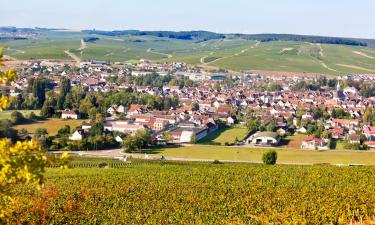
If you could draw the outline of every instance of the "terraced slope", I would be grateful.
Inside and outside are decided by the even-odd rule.
[[[356,73],[375,74],[375,49],[366,47],[322,44],[316,44],[301,42],[284,41],[262,42],[240,39],[226,39],[202,41],[172,39],[163,37],[147,36],[117,36],[113,37],[96,35],[100,40],[82,45],[82,41],[87,35],[82,33],[64,32],[48,32],[35,39],[1,42],[0,45],[8,47],[5,53],[16,59],[39,59],[88,60],[93,59],[111,61],[124,61],[144,59],[159,61],[181,61],[191,64],[209,66],[234,70],[261,70],[322,73],[329,74],[339,74]]]

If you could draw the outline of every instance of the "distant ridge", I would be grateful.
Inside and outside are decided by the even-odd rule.
[[[246,34],[238,33],[226,34],[200,30],[196,31],[152,31],[130,30],[116,30],[110,31],[91,29],[93,30],[81,30],[82,33],[94,35],[94,34],[108,36],[118,36],[122,35],[141,36],[149,35],[150,36],[160,37],[183,40],[194,40],[198,42],[216,39],[232,39],[237,38],[249,40],[257,40],[262,42],[277,41],[295,41],[326,44],[332,44],[356,46],[361,46],[375,48],[375,39],[351,38],[310,35],[286,34],[276,34],[272,33],[258,34]],[[45,28],[20,28],[9,26],[7,27],[0,27],[0,33],[32,32],[45,31],[57,31],[64,30],[69,31],[69,29]]]

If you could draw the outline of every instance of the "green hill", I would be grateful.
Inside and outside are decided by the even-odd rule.
[[[203,65],[239,71],[244,70],[261,70],[303,72],[310,72],[341,75],[351,73],[375,74],[375,49],[363,45],[372,46],[374,40],[327,38],[294,35],[289,36],[275,35],[271,36],[259,35],[228,35],[224,36],[209,32],[184,33],[176,32],[146,32],[132,31],[112,33],[95,32],[91,31],[76,32],[49,30],[44,29],[39,31],[34,37],[25,39],[0,39],[0,46],[6,46],[5,54],[17,59],[71,59],[66,50],[74,54],[82,60],[89,60],[93,59],[111,61],[123,61],[145,59],[160,61],[181,61],[196,65]],[[341,44],[325,44],[325,42],[332,43],[336,42]]]

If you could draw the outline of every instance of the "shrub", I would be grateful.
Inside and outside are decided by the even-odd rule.
[[[215,160],[214,159],[213,164],[224,164],[218,160]]]
[[[107,168],[108,167],[108,163],[106,162],[102,162],[98,164],[99,168]]]
[[[275,165],[277,160],[277,152],[272,150],[273,151],[269,151],[265,153],[264,152],[262,159],[264,164],[269,165]]]

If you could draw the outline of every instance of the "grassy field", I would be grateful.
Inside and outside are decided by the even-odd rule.
[[[24,129],[28,130],[28,132],[32,134],[34,133],[36,129],[41,128],[46,128],[48,132],[49,135],[53,135],[57,134],[58,130],[62,128],[66,125],[68,125],[73,129],[81,125],[85,121],[83,120],[65,120],[57,118],[52,118],[50,119],[44,120],[29,124],[19,125],[15,126],[15,129],[19,130]]]
[[[17,110],[5,110],[6,111],[1,111],[0,114],[0,120],[9,119],[10,119],[11,113]],[[18,110],[16,111],[21,112],[24,116],[25,118],[29,113],[33,112],[37,115],[41,114],[40,113],[40,110]]]
[[[164,148],[156,150],[154,154],[172,157],[183,158],[204,159],[219,160],[252,161],[261,162],[263,153],[270,149],[252,148],[236,147],[214,146],[197,145],[193,146],[174,148]],[[342,164],[360,164],[375,165],[375,152],[349,151],[339,151],[337,150],[327,151],[295,150],[274,149],[278,152],[278,163],[310,163],[314,164],[319,163]]]
[[[246,128],[242,128],[234,127],[235,128],[221,129],[213,132],[209,134],[203,139],[198,142],[201,143],[205,144],[216,143],[220,143],[222,146],[226,143],[232,144],[234,143],[236,138],[240,141],[248,134],[248,130]]]
[[[375,220],[375,183],[373,167],[288,166],[271,166],[244,164],[221,164],[154,161],[134,161],[126,166],[119,161],[120,169],[100,169],[98,164],[106,162],[110,165],[115,165],[114,159],[103,159],[87,160],[83,158],[71,163],[76,168],[67,170],[47,169],[45,184],[40,192],[31,191],[25,186],[13,190],[18,198],[17,206],[10,222],[12,224],[347,224],[359,222],[370,224]]]
[[[181,40],[148,36],[121,36],[111,37],[96,35],[100,39],[94,43],[87,43],[85,48],[81,49],[81,39],[85,37],[83,33],[55,32],[49,32],[36,39],[2,42],[0,45],[9,47],[4,53],[18,59],[44,58],[55,59],[70,59],[64,51],[69,51],[84,60],[94,59],[112,61],[121,61],[138,60],[144,58],[157,61],[181,61],[197,65],[204,65],[235,70],[261,70],[322,73],[331,74],[364,73],[375,73],[375,49],[372,48],[324,44],[320,45],[301,42],[281,41],[259,43],[252,40],[233,39],[213,40],[198,42],[187,40]]]

